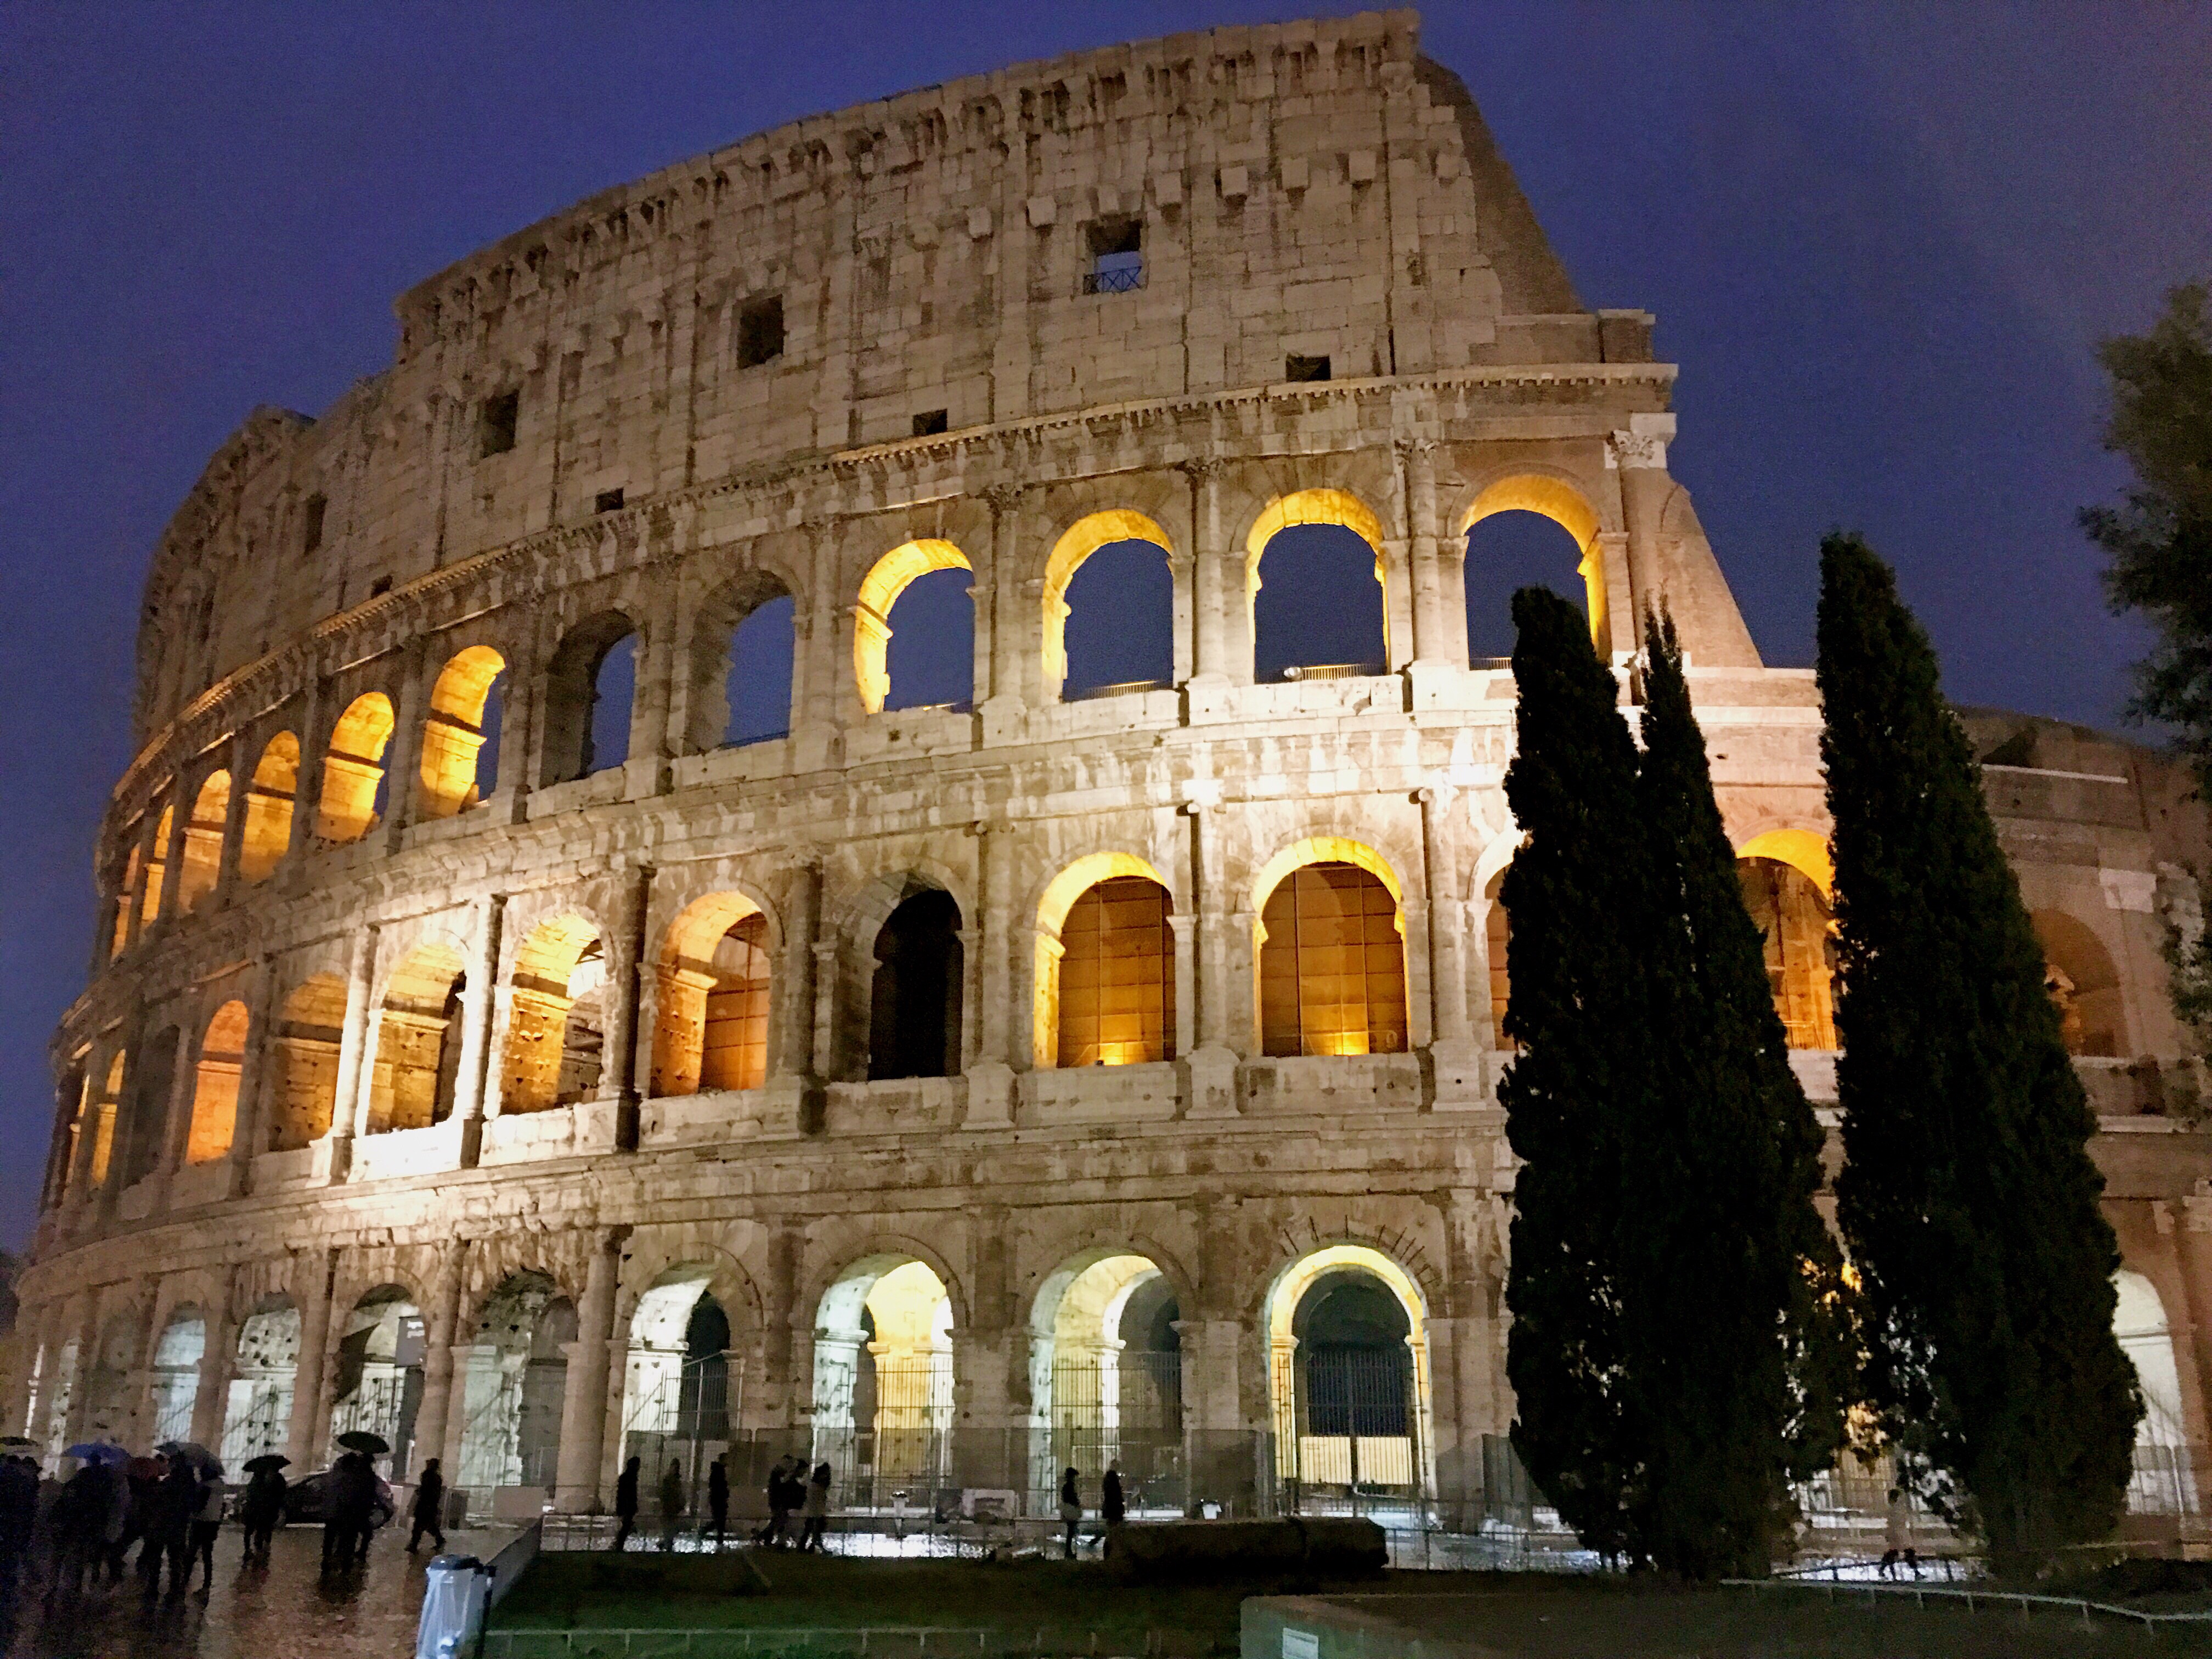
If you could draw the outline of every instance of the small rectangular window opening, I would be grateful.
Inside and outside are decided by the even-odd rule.
[[[1127,292],[1143,288],[1145,271],[1142,248],[1142,221],[1133,217],[1117,217],[1097,221],[1088,227],[1087,234],[1093,266],[1085,277],[1084,290],[1086,294],[1109,294]]]
[[[483,406],[480,427],[480,456],[487,457],[512,451],[515,447],[520,392],[511,391],[487,398]]]
[[[1289,382],[1323,382],[1331,380],[1331,359],[1327,356],[1314,356],[1291,355],[1285,358],[1285,380]]]
[[[746,302],[740,309],[738,325],[737,364],[739,368],[755,367],[782,356],[785,341],[783,311],[781,295],[769,295]]]
[[[913,436],[919,437],[945,433],[949,429],[949,410],[942,409],[915,414],[912,422]]]
[[[325,495],[316,494],[307,498],[303,509],[302,553],[312,554],[319,550],[323,543],[327,501]]]
[[[598,492],[595,496],[595,512],[603,514],[620,509],[624,504],[624,489],[622,486]]]

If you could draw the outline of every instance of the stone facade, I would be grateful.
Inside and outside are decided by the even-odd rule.
[[[1513,740],[1510,677],[1468,656],[1462,563],[1470,526],[1508,508],[1553,517],[1581,548],[1595,647],[1626,671],[1637,613],[1663,599],[1682,628],[1724,811],[1776,914],[1775,975],[1796,1034],[1823,1040],[1825,831],[1811,674],[1762,666],[1668,455],[1673,367],[1652,361],[1648,314],[1583,309],[1458,81],[1417,53],[1414,17],[1395,13],[1182,36],[990,75],[795,124],[598,197],[463,261],[400,299],[398,360],[318,419],[258,410],[214,459],[156,549],[140,631],[137,755],[103,826],[91,982],[57,1034],[58,1125],[22,1314],[28,1372],[6,1410],[44,1443],[176,1432],[319,1464],[335,1426],[382,1425],[471,1487],[549,1488],[568,1507],[604,1501],[620,1457],[653,1432],[819,1453],[940,1486],[1044,1488],[1060,1459],[1137,1445],[1139,1360],[1176,1405],[1149,1417],[1161,1492],[1249,1510],[1349,1482],[1340,1457],[1463,1520],[1504,1468],[1503,1255],[1513,1171],[1495,1101],[1500,927],[1491,897],[1516,840],[1500,785]],[[1993,799],[2063,980],[2130,1269],[2154,1289],[2180,1443],[2202,1443],[2212,1145],[2176,1115],[2186,1079],[2158,951],[2166,918],[2192,916],[2204,823],[2180,774],[2149,753],[2045,721],[1977,713]],[[1380,672],[1255,682],[1252,598],[1271,538],[1301,524],[1343,526],[1372,546],[1388,641]],[[1109,696],[1063,696],[1068,583],[1092,550],[1133,538],[1161,549],[1172,581],[1172,678]],[[973,702],[897,709],[885,649],[899,593],[932,569],[973,572]],[[1358,1347],[1310,1310],[1348,1279],[1382,1296],[1409,1389],[1366,1428],[1327,1403],[1299,1351]],[[726,745],[732,630],[787,596],[794,643],[787,735]],[[625,638],[636,671],[622,763],[594,763],[595,677]],[[726,1419],[702,1427],[697,1313],[708,1296],[728,1322]],[[1109,958],[1142,1018],[1090,988]],[[1832,1099],[1832,1054],[1805,1048],[1802,1074]],[[1077,1408],[1078,1367],[1114,1397]]]

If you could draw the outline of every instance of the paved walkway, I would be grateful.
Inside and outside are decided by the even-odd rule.
[[[366,1569],[320,1580],[320,1528],[297,1525],[278,1534],[268,1567],[241,1567],[242,1534],[227,1525],[216,1546],[216,1571],[211,1592],[192,1591],[181,1600],[147,1601],[129,1571],[122,1584],[46,1606],[33,1591],[20,1607],[14,1639],[0,1648],[8,1659],[398,1659],[412,1654],[428,1552],[410,1558],[389,1528],[380,1532]],[[453,1533],[449,1550],[488,1557],[511,1533]]]

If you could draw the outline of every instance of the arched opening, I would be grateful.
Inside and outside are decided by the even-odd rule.
[[[139,889],[142,858],[140,847],[134,842],[126,854],[122,874],[115,893],[113,928],[110,946],[110,960],[119,956],[129,943],[131,918],[140,898]]]
[[[598,1096],[604,1058],[605,1001],[608,984],[603,940],[596,926],[572,913],[550,919],[535,927],[516,953],[511,981],[511,997],[501,1099],[501,1113],[527,1113],[561,1107]]]
[[[197,1164],[227,1157],[233,1143],[239,1103],[240,1082],[248,1030],[248,1012],[244,1001],[234,1000],[222,1005],[210,1020],[200,1044],[186,1147],[186,1163]]]
[[[142,901],[140,921],[141,930],[158,919],[167,871],[167,854],[173,827],[174,805],[165,805],[158,818],[153,840],[144,861],[141,887]]]
[[[173,1310],[155,1344],[149,1386],[151,1426],[149,1443],[156,1447],[167,1442],[193,1440],[192,1420],[207,1337],[206,1321],[195,1308]]]
[[[1262,1054],[1272,1056],[1401,1053],[1408,1048],[1404,939],[1395,877],[1371,850],[1338,838],[1318,838],[1273,860],[1262,873],[1260,939],[1260,995]]]
[[[729,1447],[742,1405],[732,1387],[732,1328],[726,1310],[708,1288],[714,1273],[705,1263],[669,1268],[641,1296],[631,1322],[623,1407],[623,1456],[639,1456],[643,1468],[657,1476],[673,1461],[684,1473],[687,1490],[696,1492],[712,1459]]]
[[[855,610],[854,662],[858,693],[866,711],[964,705],[973,697],[973,639],[972,568],[965,555],[950,542],[926,538],[904,544],[884,556],[862,581]],[[904,605],[899,621],[908,632],[903,642],[894,644],[893,611]]]
[[[241,1324],[226,1401],[219,1456],[234,1475],[248,1458],[283,1451],[288,1437],[301,1340],[301,1312],[287,1297],[266,1297]]]
[[[1294,1512],[1386,1512],[1419,1506],[1433,1486],[1428,1418],[1429,1384],[1425,1305],[1417,1286],[1399,1265],[1366,1245],[1339,1244],[1311,1252],[1285,1269],[1268,1294],[1267,1320],[1271,1354],[1270,1395],[1285,1508]]]
[[[164,1156],[168,1123],[168,1107],[183,1038],[179,1029],[167,1026],[141,1048],[138,1062],[129,1073],[130,1095],[128,1158],[125,1172],[125,1185],[131,1185],[154,1173]]]
[[[661,953],[653,1050],[653,1091],[657,1097],[759,1088],[766,1080],[772,976],[766,917],[743,895],[720,892],[693,902],[672,927]]]
[[[1553,477],[1531,473],[1507,477],[1486,486],[1468,508],[1459,527],[1463,538],[1482,522],[1501,514],[1533,514],[1558,526],[1573,544],[1594,647],[1602,656],[1609,652],[1608,601],[1598,516],[1576,487]],[[1495,544],[1487,534],[1480,542],[1468,538],[1467,585],[1471,653],[1479,621],[1484,639],[1494,642],[1502,615],[1508,656],[1511,649],[1510,611],[1500,612],[1494,605],[1495,581],[1475,558],[1478,547],[1504,565],[1515,555],[1529,555],[1548,572],[1552,564],[1540,550],[1546,544],[1517,526],[1505,531]],[[1555,586],[1555,578],[1534,578],[1539,586]],[[1482,595],[1480,617],[1477,613],[1478,594]]]
[[[1507,1035],[1505,1028],[1510,994],[1510,916],[1499,897],[1507,868],[1502,867],[1490,877],[1484,888],[1488,985],[1493,1046],[1498,1051],[1517,1051],[1517,1042]]]
[[[97,1192],[107,1181],[112,1153],[116,1124],[124,1096],[126,1061],[126,1054],[119,1049],[112,1058],[94,1112],[91,1130],[94,1139],[87,1175],[90,1189]]]
[[[459,652],[447,661],[434,684],[423,729],[420,772],[422,814],[427,818],[447,818],[479,804],[495,789],[500,703],[496,684],[507,667],[503,657],[489,646],[474,646]]]
[[[296,735],[287,731],[276,733],[264,747],[252,775],[242,822],[240,868],[242,879],[257,884],[273,873],[289,848],[298,781],[300,747]]]
[[[959,908],[949,894],[930,888],[908,896],[886,920],[874,942],[875,967],[871,983],[871,1028],[868,1076],[872,1079],[954,1076],[960,1073],[964,957]]]
[[[1039,912],[1034,1049],[1037,1066],[1069,1067],[1164,1061],[1175,1058],[1175,955],[1168,890],[1150,866],[1131,855],[1106,854],[1078,860],[1048,888]]]
[[[387,1284],[364,1293],[344,1318],[337,1347],[329,1434],[331,1444],[342,1434],[359,1430],[381,1437],[392,1449],[373,1461],[390,1480],[404,1480],[413,1465],[413,1436],[423,1388],[424,1321],[404,1288]]]
[[[1381,674],[1389,665],[1388,614],[1382,528],[1373,512],[1354,496],[1334,489],[1306,489],[1278,499],[1261,514],[1247,537],[1246,579],[1255,680]]]
[[[731,580],[703,605],[694,626],[686,750],[694,753],[787,736],[791,721],[796,619],[794,599],[780,580],[765,572],[751,571]]]
[[[444,1121],[453,1109],[457,1087],[463,1027],[464,963],[458,949],[434,940],[418,945],[393,968],[380,1014],[371,1079],[368,1134],[423,1128]]]
[[[228,770],[219,769],[206,776],[196,795],[191,815],[185,828],[179,877],[179,908],[181,912],[191,913],[218,883],[231,794],[231,779]]]
[[[1740,856],[1737,869],[1745,908],[1762,936],[1766,971],[1777,1013],[1784,1026],[1789,1048],[1833,1050],[1837,1046],[1833,1012],[1834,939],[1829,900],[1824,887],[1798,866],[1773,856]]]
[[[545,688],[544,734],[540,785],[550,787],[625,763],[635,690],[635,627],[629,616],[611,609],[578,623],[567,633],[550,661]]]
[[[1165,533],[1151,519],[1133,511],[1116,509],[1087,515],[1065,531],[1048,556],[1042,591],[1042,677],[1046,695],[1071,697],[1105,691],[1155,689],[1173,679],[1173,580],[1166,562],[1171,551]]]
[[[1547,589],[1587,610],[1589,587],[1583,547],[1553,516],[1522,507],[1487,514],[1467,531],[1464,550],[1464,597],[1470,660],[1472,666],[1508,666],[1516,641],[1510,602],[1514,592],[1528,586]]]
[[[2118,975],[2108,951],[2088,927],[2064,912],[2045,910],[2032,913],[2031,921],[2045,956],[2045,988],[2059,1015],[2062,1038],[2069,1053],[2076,1056],[2116,1058],[2126,1054],[2124,1008]]]
[[[384,757],[394,725],[392,706],[384,693],[370,692],[356,698],[334,725],[325,761],[317,833],[322,840],[337,844],[362,838],[381,817],[385,779]]]
[[[910,1506],[927,1508],[934,1488],[945,1480],[953,1413],[952,1310],[945,1285],[927,1263],[885,1255],[856,1263],[823,1296],[815,1326],[814,1460],[827,1462],[845,1486],[845,1504],[862,1508],[889,1507],[902,1491]]]
[[[281,1009],[276,1038],[275,1067],[270,1101],[269,1152],[284,1152],[304,1147],[328,1133],[334,1115],[339,1050],[342,1044],[346,994],[343,981],[332,974],[313,975],[289,994]]]
[[[453,1481],[474,1494],[513,1486],[551,1488],[556,1479],[569,1346],[578,1339],[575,1307],[542,1271],[512,1273],[486,1300],[476,1323],[473,1343],[459,1356],[460,1455]]]
[[[2125,1268],[2115,1274],[2114,1334],[2135,1367],[2145,1409],[2137,1428],[2127,1507],[2131,1513],[2191,1516],[2197,1508],[2174,1341],[2160,1296],[2149,1278]]]
[[[1080,1472],[1087,1489],[1095,1492],[1108,1465],[1118,1463],[1129,1513],[1175,1509],[1182,1466],[1181,1312],[1174,1287],[1152,1260],[1139,1254],[1097,1249],[1063,1263],[1040,1287],[1030,1316],[1031,1447],[1029,1503],[1031,1514],[1053,1514],[1060,1472],[1072,1466]]]

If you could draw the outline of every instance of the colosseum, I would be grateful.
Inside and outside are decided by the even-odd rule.
[[[1597,651],[1627,672],[1638,614],[1663,600],[1682,629],[1721,795],[1802,1079],[1833,1106],[1826,829],[1811,672],[1764,665],[1668,453],[1676,425],[1648,313],[1585,309],[1459,79],[1418,52],[1416,17],[1403,12],[1181,35],[962,80],[780,128],[599,196],[468,257],[399,297],[395,360],[317,417],[258,408],[214,456],[154,550],[138,638],[134,757],[106,811],[89,983],[54,1037],[58,1108],[8,1418],[55,1461],[73,1441],[186,1439],[319,1468],[341,1431],[380,1435],[395,1480],[434,1455],[481,1514],[603,1510],[620,1463],[730,1456],[741,1489],[786,1450],[830,1460],[848,1516],[956,1504],[1050,1514],[1055,1470],[1120,1462],[1137,1509],[1243,1515],[1355,1502],[1448,1529],[1527,1511],[1504,1374],[1504,1255],[1514,1171],[1498,1107],[1514,696],[1479,576],[1489,518],[1534,513],[1559,526]],[[2146,1526],[2193,1527],[2212,1363],[2212,1158],[2160,945],[2195,916],[2206,824],[2181,769],[2142,748],[2028,715],[1969,711],[1990,799],[2046,946],[2124,1252],[2119,1320],[2150,1401],[2130,1504]],[[1316,660],[1298,580],[1261,586],[1283,553],[1354,562],[1364,660]]]

